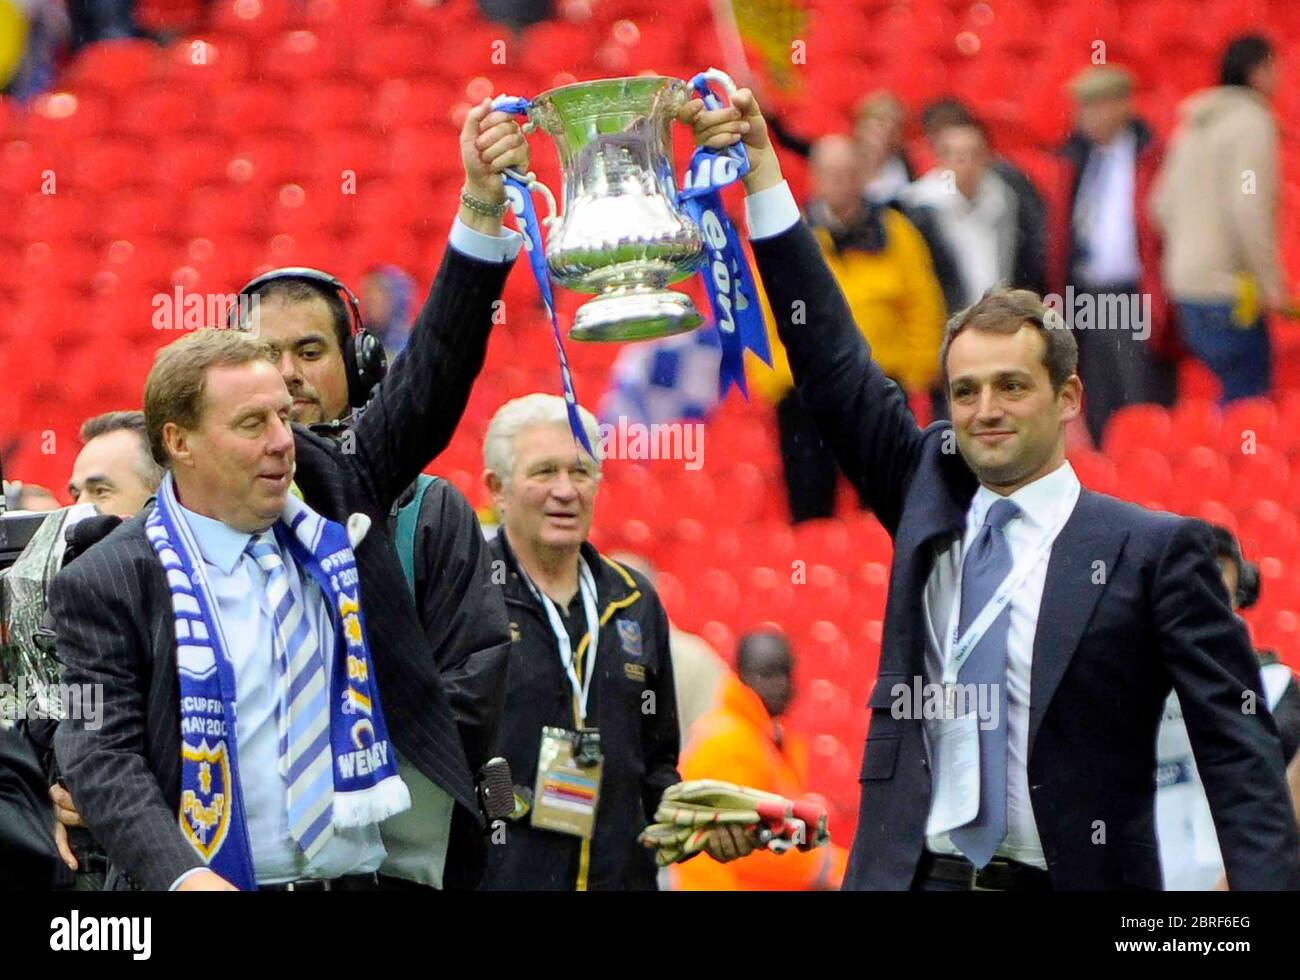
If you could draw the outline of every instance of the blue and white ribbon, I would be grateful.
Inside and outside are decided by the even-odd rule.
[[[701,229],[706,247],[706,261],[700,273],[708,294],[721,344],[722,356],[719,371],[719,394],[722,399],[734,384],[747,399],[743,354],[748,348],[770,367],[772,360],[753,278],[737,232],[722,205],[721,190],[749,172],[748,153],[740,142],[718,150],[700,147],[693,153],[679,199],[686,213]],[[722,75],[711,70],[695,75],[689,83],[709,111],[722,108],[722,103],[709,87],[709,81]]]
[[[576,391],[562,340],[554,305],[553,290],[541,235],[541,226],[530,192],[531,181],[508,169],[503,175],[507,198],[524,235],[524,245],[533,274],[552,326],[570,428],[576,440],[589,455],[595,458],[595,454],[579,417]],[[496,100],[494,108],[512,114],[526,116],[531,105],[528,99],[508,97]]]
[[[722,350],[719,372],[719,394],[722,398],[734,384],[747,399],[743,352],[750,349],[769,367],[772,361],[753,278],[737,232],[722,205],[720,190],[744,176],[749,170],[748,156],[742,144],[718,150],[699,147],[694,153],[677,202],[702,231],[707,257],[700,274],[708,294]],[[545,189],[532,176],[507,170],[503,175],[508,200],[522,230],[529,262],[552,325],[570,426],[580,446],[595,456],[577,413],[577,399],[554,307],[553,290],[541,235],[541,226],[530,194],[533,185]],[[726,78],[713,69],[696,75],[689,84],[703,100],[707,109],[721,108],[722,103],[709,87],[709,80]],[[494,101],[494,109],[525,117],[532,105],[528,99],[503,96]]]

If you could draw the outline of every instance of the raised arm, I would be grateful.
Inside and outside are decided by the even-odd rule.
[[[342,455],[360,467],[381,507],[388,508],[422,469],[448,445],[465,409],[473,383],[482,369],[498,299],[521,243],[519,233],[503,230],[500,218],[462,204],[434,284],[411,333],[410,340],[355,426],[355,453]],[[528,168],[527,144],[517,124],[507,114],[491,111],[488,100],[468,112],[460,140],[466,195],[487,207],[505,202],[501,172],[508,167]]]
[[[900,389],[873,362],[869,345],[861,333],[811,231],[802,220],[782,173],[761,113],[751,93],[743,89],[735,94],[731,108],[708,111],[698,99],[686,104],[679,118],[694,125],[697,143],[718,149],[743,139],[752,165],[744,181],[753,251],[782,342],[786,349],[799,395],[848,478],[869,497],[880,520],[892,534],[897,526],[905,487],[919,460],[922,437]]]

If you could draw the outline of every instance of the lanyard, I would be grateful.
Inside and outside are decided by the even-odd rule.
[[[522,577],[543,607],[559,648],[560,659],[568,677],[578,708],[579,726],[585,727],[590,689],[594,672],[598,643],[599,624],[594,577],[585,561],[579,558],[579,588],[588,625],[590,642],[584,662],[584,678],[579,680],[575,666],[574,653],[569,635],[552,600],[533,583],[525,572]]]
[[[946,644],[943,679],[945,686],[955,684],[960,669],[1001,612],[1037,565],[1047,556],[1060,532],[1071,516],[1080,494],[1080,485],[1076,482],[1060,505],[1057,522],[1048,530],[1028,557],[1012,569],[983,608],[958,639],[957,632],[960,621],[961,583],[960,566],[956,584],[956,595],[950,615],[949,627],[945,634]]]

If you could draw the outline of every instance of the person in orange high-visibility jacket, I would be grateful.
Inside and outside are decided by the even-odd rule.
[[[809,795],[807,742],[800,736],[784,732],[777,720],[791,701],[792,654],[785,638],[777,633],[762,631],[743,636],[738,646],[737,673],[722,679],[714,707],[697,721],[679,764],[683,780],[716,779],[777,793],[791,800]],[[839,889],[848,859],[846,850],[833,844],[807,852],[792,850],[780,855],[760,848],[747,856],[722,865],[704,853],[670,868],[671,885],[678,890],[792,890]]]

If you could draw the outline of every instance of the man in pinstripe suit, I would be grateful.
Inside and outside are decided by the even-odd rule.
[[[324,518],[357,527],[357,514],[369,519],[369,530],[354,546],[370,648],[392,743],[409,770],[454,801],[450,846],[482,827],[472,781],[455,722],[385,524],[392,502],[448,443],[483,362],[493,309],[519,246],[519,235],[501,230],[502,169],[526,164],[526,147],[516,125],[484,103],[470,112],[460,138],[466,181],[460,212],[438,276],[407,347],[354,427],[354,438],[341,443],[289,425],[291,399],[275,367],[261,354],[196,362],[197,383],[177,386],[176,357],[160,356],[145,390],[152,453],[171,472],[180,512],[198,542],[236,672],[240,714],[236,728],[252,861],[259,886],[356,888],[373,880],[385,853],[376,825],[348,829],[309,862],[293,847],[275,803],[284,797],[275,767],[248,764],[274,736],[275,693],[268,649],[272,632],[246,552],[248,541],[278,518],[292,479],[306,502]],[[128,879],[148,889],[220,890],[232,887],[208,867],[178,826],[181,783],[179,684],[171,597],[164,572],[145,534],[146,512],[126,522],[56,577],[49,597],[67,682],[101,685],[105,696],[102,723],[95,731],[76,721],[62,723],[54,741],[58,761],[85,821],[111,858],[110,889]],[[313,622],[322,598],[302,574],[299,592]],[[196,349],[206,346],[187,338],[177,343]]]

